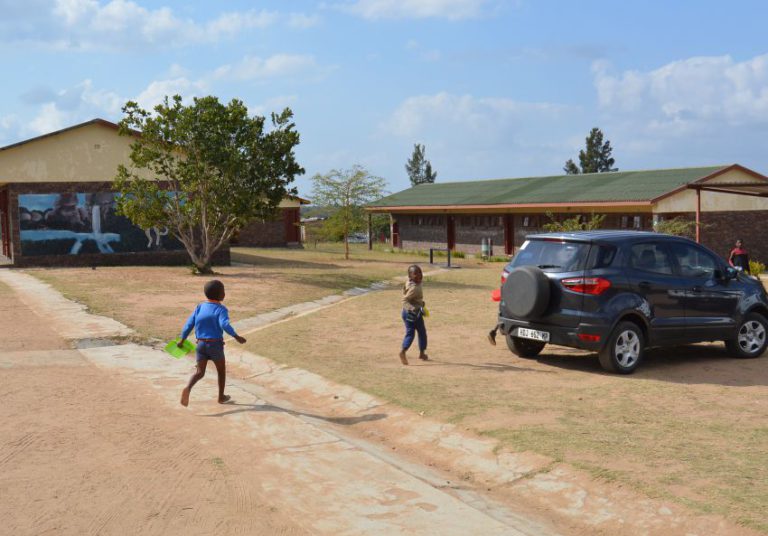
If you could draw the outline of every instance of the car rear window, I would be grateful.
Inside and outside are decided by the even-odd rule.
[[[593,245],[590,254],[590,258],[586,269],[597,269],[610,267],[616,257],[617,249],[615,246],[609,245]]]
[[[589,243],[549,240],[530,240],[524,242],[510,263],[510,268],[526,266],[536,266],[545,271],[554,273],[580,271],[585,268],[590,247]]]

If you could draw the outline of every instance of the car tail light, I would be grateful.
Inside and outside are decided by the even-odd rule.
[[[592,295],[599,295],[609,288],[611,287],[611,282],[606,279],[598,277],[578,277],[576,278],[570,278],[561,280],[561,284],[567,289],[574,292]]]
[[[505,269],[504,269],[501,276],[501,285],[503,286],[507,279],[509,275],[509,272]]]
[[[588,342],[600,342],[601,336],[599,335],[591,334],[587,334],[581,333],[583,334],[578,334],[578,338],[583,341]]]

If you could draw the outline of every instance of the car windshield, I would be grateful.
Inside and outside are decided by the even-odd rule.
[[[588,254],[590,245],[586,243],[549,240],[532,240],[524,242],[510,263],[510,268],[525,266],[535,266],[547,272],[570,272],[583,270]]]

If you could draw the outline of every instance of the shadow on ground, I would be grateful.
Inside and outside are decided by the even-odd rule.
[[[380,413],[370,414],[354,417],[330,417],[303,412],[296,411],[269,404],[252,404],[230,403],[228,407],[235,406],[239,406],[239,408],[212,414],[203,415],[206,417],[223,417],[235,414],[247,412],[256,412],[269,411],[286,413],[293,416],[322,420],[330,423],[348,426],[366,422],[376,421],[386,418],[388,414]]]
[[[753,359],[738,359],[730,356],[722,344],[697,344],[687,346],[653,349],[647,351],[644,360],[633,374],[624,376],[627,380],[646,379],[688,384],[707,384],[727,386],[757,386],[768,385],[768,355]],[[606,374],[600,365],[596,354],[568,348],[553,348],[557,353],[546,350],[535,359],[540,363],[564,369],[582,371],[590,373]]]
[[[498,363],[484,363],[480,364],[474,363],[450,362],[443,361],[431,358],[426,362],[411,358],[409,358],[409,366],[464,367],[472,369],[496,372],[528,372],[546,374],[553,374],[555,371],[549,371]]]

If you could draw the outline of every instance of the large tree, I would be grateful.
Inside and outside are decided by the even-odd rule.
[[[585,140],[585,149],[579,152],[579,168],[572,159],[567,160],[563,169],[568,174],[591,173],[615,171],[619,169],[614,167],[615,159],[611,157],[612,149],[609,140],[603,141],[604,136],[602,132],[599,128],[593,128]]]
[[[268,219],[274,216],[277,206],[286,195],[295,194],[295,189],[289,187],[295,176],[304,173],[293,152],[300,139],[289,108],[271,116],[272,129],[267,132],[263,116],[249,116],[247,108],[241,101],[234,99],[225,106],[214,96],[193,99],[193,104],[185,105],[179,95],[166,99],[150,113],[131,100],[123,107],[124,117],[119,124],[121,134],[134,136],[130,154],[131,168],[120,165],[114,182],[118,193],[118,210],[141,228],[164,227],[184,245],[197,271],[205,274],[212,273],[211,257],[242,226],[255,219]]]
[[[324,224],[327,235],[335,235],[342,236],[345,246],[345,258],[349,259],[349,237],[351,233],[362,231],[366,226],[366,216],[363,207],[368,204],[384,196],[386,183],[383,178],[370,174],[366,169],[356,164],[349,170],[338,170],[334,169],[325,174],[317,174],[312,178],[313,184],[312,200],[318,205],[331,208],[333,212]]]
[[[433,171],[430,161],[425,158],[425,146],[420,144],[415,144],[413,154],[406,163],[405,168],[413,187],[414,185],[434,183],[438,174]]]

